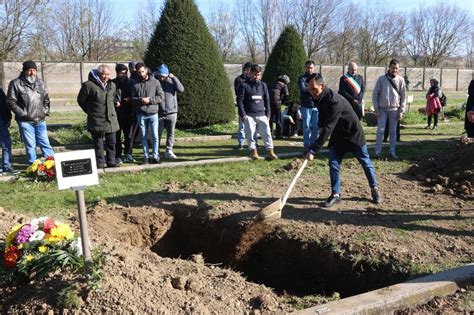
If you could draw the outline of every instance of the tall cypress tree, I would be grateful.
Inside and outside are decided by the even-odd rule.
[[[178,94],[179,111],[178,126],[190,128],[231,121],[235,116],[235,109],[231,89],[217,46],[208,29],[202,16],[193,0],[167,0],[160,19],[146,51],[144,59],[145,63],[153,70],[162,63],[167,64],[171,72],[179,78],[185,89],[184,93]]]
[[[302,39],[296,30],[293,26],[286,26],[276,43],[269,57],[262,80],[266,82],[270,88],[278,77],[279,76],[285,74],[290,77],[289,92],[290,93],[289,100],[299,100],[299,90],[297,84],[298,77],[304,72],[304,64],[306,60],[306,55]]]

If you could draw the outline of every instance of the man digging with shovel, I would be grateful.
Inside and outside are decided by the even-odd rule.
[[[363,128],[358,118],[351,105],[343,97],[326,86],[324,78],[318,73],[314,73],[307,78],[308,90],[312,96],[313,100],[319,111],[319,135],[315,142],[311,144],[309,152],[306,154],[305,159],[312,161],[330,136],[328,147],[329,153],[329,165],[331,185],[332,192],[324,204],[325,207],[330,207],[341,201],[340,186],[340,166],[343,158],[346,153],[352,153],[357,159],[363,168],[371,189],[372,200],[375,204],[379,204],[382,200],[380,196],[375,171],[370,159],[367,149]]]
[[[308,90],[312,97],[313,101],[319,112],[319,135],[315,142],[311,144],[303,162],[288,188],[283,198],[276,201],[261,210],[255,218],[255,221],[266,223],[280,218],[282,209],[285,205],[289,195],[308,162],[313,160],[315,156],[321,149],[330,136],[328,147],[329,153],[329,164],[332,193],[323,205],[328,208],[341,201],[340,188],[340,165],[345,154],[350,152],[356,157],[363,168],[371,189],[372,201],[378,205],[382,200],[380,196],[374,168],[371,162],[367,149],[364,132],[361,124],[355,112],[346,99],[326,86],[324,79],[319,73],[313,73],[307,78]]]

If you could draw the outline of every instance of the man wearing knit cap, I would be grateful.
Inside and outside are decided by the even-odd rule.
[[[166,64],[162,64],[158,68],[156,75],[164,92],[164,101],[159,104],[159,139],[161,140],[164,128],[166,128],[167,136],[165,158],[173,160],[177,158],[173,151],[174,137],[175,125],[176,125],[178,109],[177,92],[184,93],[184,88],[179,79],[170,72]]]
[[[7,94],[7,106],[15,115],[15,119],[18,123],[20,134],[25,146],[28,164],[32,164],[37,158],[36,151],[36,147],[39,146],[43,157],[53,156],[54,152],[49,142],[45,118],[49,114],[50,106],[50,102],[46,86],[42,80],[37,75],[37,67],[34,61],[29,60],[23,63],[23,68],[18,78],[10,81]]]

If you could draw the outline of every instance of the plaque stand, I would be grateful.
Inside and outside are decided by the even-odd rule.
[[[91,256],[90,247],[89,248],[90,242],[86,214],[86,210],[84,192],[86,186],[80,186],[71,188],[76,192],[77,206],[78,204],[79,219],[81,238],[82,247],[84,256],[86,262],[91,262],[92,260]]]

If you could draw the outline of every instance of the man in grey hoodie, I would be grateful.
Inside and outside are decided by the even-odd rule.
[[[377,118],[377,126],[375,150],[375,158],[381,158],[382,143],[387,119],[389,120],[390,136],[390,147],[389,151],[391,160],[397,160],[399,159],[395,153],[397,126],[398,121],[402,119],[405,108],[405,90],[406,90],[404,78],[398,74],[399,72],[400,64],[398,60],[394,59],[390,61],[388,72],[384,75],[379,77],[374,88],[372,97],[375,114]]]
[[[144,63],[138,62],[135,67],[139,79],[133,82],[131,93],[131,102],[137,109],[137,120],[141,133],[141,139],[144,155],[143,165],[149,164],[149,161],[154,164],[159,163],[160,159],[159,154],[158,121],[158,113],[159,105],[164,99],[164,93],[158,80],[156,80]],[[151,129],[152,143],[152,157],[150,161],[149,157],[147,136],[149,128]]]
[[[163,131],[166,127],[167,136],[165,158],[173,160],[177,158],[173,151],[174,135],[177,118],[178,109],[177,92],[183,93],[184,88],[179,79],[169,72],[169,70],[166,64],[162,64],[158,68],[155,74],[159,81],[164,92],[164,100],[159,107],[159,140],[162,137]]]

